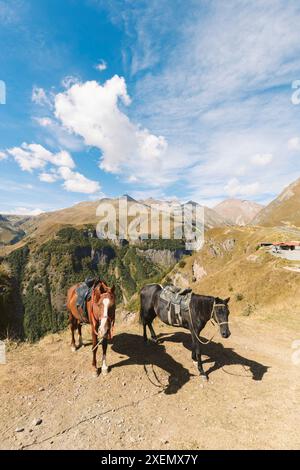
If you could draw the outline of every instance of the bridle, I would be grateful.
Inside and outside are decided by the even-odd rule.
[[[219,326],[223,325],[224,324],[229,324],[229,322],[227,321],[219,322],[217,317],[215,314],[215,308],[218,307],[226,307],[226,304],[222,303],[216,303],[214,299],[214,302],[210,318],[210,320],[215,327],[215,323]]]
[[[229,321],[219,322],[215,314],[216,313],[215,311],[216,307],[226,307],[226,304],[222,303],[216,303],[215,298],[214,301],[209,321],[215,326],[218,325],[219,327],[224,324],[229,324]],[[194,335],[199,342],[204,345],[206,345],[210,343],[213,339],[215,335],[215,334],[208,340],[205,342],[201,340],[195,330],[192,319],[190,305],[188,310],[189,312],[190,321],[191,325]]]

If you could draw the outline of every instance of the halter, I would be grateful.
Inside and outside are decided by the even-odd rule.
[[[228,324],[229,322],[227,321],[223,322],[219,322],[217,318],[215,317],[214,316],[216,307],[225,307],[227,306],[223,303],[216,303],[215,298],[214,301],[210,317],[209,322],[210,320],[215,327],[215,321],[217,325],[220,326],[224,324]],[[208,340],[205,342],[201,340],[195,330],[192,319],[190,307],[189,305],[189,313],[190,321],[192,328],[194,334],[196,338],[201,344],[205,345],[209,344],[212,340],[214,338],[215,334]]]
[[[217,318],[217,317],[214,316],[215,312],[215,308],[218,307],[226,307],[226,304],[222,303],[216,303],[214,299],[214,302],[210,318],[210,320],[214,326],[215,325],[215,321],[218,326],[220,326],[224,324],[229,324],[229,322],[227,321],[219,322]]]

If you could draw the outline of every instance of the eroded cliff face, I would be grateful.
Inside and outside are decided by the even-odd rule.
[[[74,284],[82,281],[87,277],[98,277],[105,280],[110,285],[116,285],[117,303],[128,303],[144,284],[148,282],[159,282],[180,258],[184,254],[184,250],[178,248],[174,242],[170,242],[171,248],[167,250],[167,241],[163,242],[160,250],[160,241],[155,241],[155,247],[138,245],[124,244],[115,244],[104,240],[100,240],[93,234],[86,230],[69,227],[61,230],[50,240],[40,245],[33,244],[14,251],[6,258],[6,263],[11,267],[11,282],[15,282],[15,289],[18,305],[11,308],[14,312],[17,307],[19,322],[22,328],[22,336],[32,341],[36,340],[48,332],[55,332],[67,325],[67,314],[65,306],[67,289]],[[2,314],[3,322],[1,329],[3,333],[7,324],[7,316]],[[6,299],[2,310],[7,311],[11,301]],[[15,319],[10,323],[14,325]]]
[[[186,250],[182,249],[171,250],[169,249],[164,249],[160,250],[156,249],[147,249],[145,250],[137,249],[137,253],[142,256],[148,259],[152,262],[161,266],[165,268],[171,267],[181,259],[185,255],[189,253]]]

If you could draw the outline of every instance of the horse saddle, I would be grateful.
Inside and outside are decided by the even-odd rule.
[[[77,309],[81,308],[82,314],[81,313],[79,309],[78,311],[81,317],[81,319],[83,323],[87,323],[89,322],[87,309],[87,303],[91,298],[92,291],[95,280],[90,278],[89,278],[79,285],[80,286],[76,289],[77,299]]]
[[[160,299],[168,303],[167,310],[168,308],[168,317],[167,321],[169,325],[178,326],[182,326],[183,322],[183,318],[185,317],[189,310],[190,303],[192,294],[192,289],[181,289],[173,285],[169,285],[164,287],[160,294]]]

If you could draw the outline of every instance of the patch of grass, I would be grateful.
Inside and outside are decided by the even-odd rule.
[[[254,309],[253,305],[248,304],[242,311],[242,313],[241,311],[242,316],[249,316],[253,313]]]
[[[244,299],[244,295],[240,293],[237,293],[235,296],[236,301],[242,301]]]

